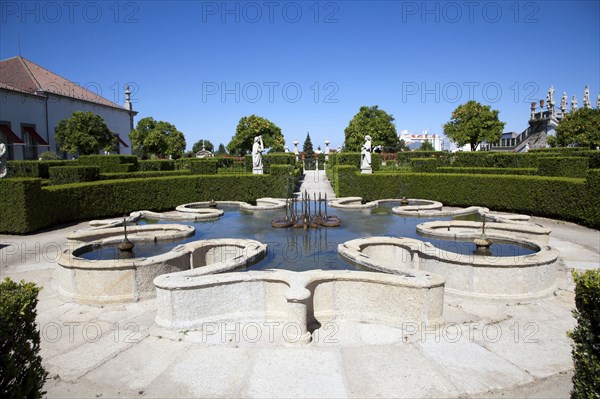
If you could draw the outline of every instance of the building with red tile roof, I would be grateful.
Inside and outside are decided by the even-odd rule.
[[[20,56],[0,61],[0,142],[7,144],[9,159],[37,159],[41,152],[50,151],[66,156],[59,151],[54,135],[56,126],[60,120],[70,117],[74,111],[92,112],[102,117],[110,130],[116,135],[119,141],[119,153],[131,154],[129,134],[133,128],[133,120],[137,112],[133,110],[127,88],[125,104],[121,106],[30,61]]]

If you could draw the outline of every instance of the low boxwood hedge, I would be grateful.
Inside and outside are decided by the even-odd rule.
[[[160,211],[172,209],[178,205],[195,201],[230,200],[252,202],[261,197],[286,197],[294,181],[283,175],[197,175],[111,180],[42,187],[40,179],[0,179],[0,196],[10,206],[0,206],[0,232],[22,234],[63,222],[121,215],[137,210],[146,209]]]
[[[588,169],[588,158],[584,157],[546,157],[538,159],[538,174],[544,176],[553,176],[576,177],[585,177]]]
[[[44,396],[43,387],[48,374],[43,367],[40,353],[40,334],[36,323],[38,295],[40,289],[32,282],[26,283],[22,280],[19,284],[7,278],[0,285],[0,397],[7,398],[40,398]]]
[[[203,159],[198,159],[190,163],[190,173],[195,175],[197,174],[206,175],[210,175],[217,174],[217,169],[218,161],[213,158],[207,158]]]
[[[574,272],[573,277],[575,284],[575,298],[576,310],[572,312],[577,322],[575,329],[568,334],[573,340],[572,349],[572,355],[574,366],[574,374],[572,378],[573,386],[571,393],[571,398],[597,398],[600,392],[600,270],[589,270],[581,273]]]
[[[438,162],[437,158],[414,158],[410,160],[410,164],[414,172],[435,172],[437,168]]]
[[[137,156],[131,155],[82,155],[77,160],[78,165],[83,166],[99,166],[101,173],[114,173],[133,172],[138,170],[138,160]]]
[[[480,167],[438,167],[434,172],[441,173],[468,174],[491,174],[514,175],[536,175],[538,172],[537,168],[502,168],[486,167],[488,168]]]
[[[53,185],[74,183],[95,181],[100,179],[100,168],[97,166],[54,166],[49,169],[50,180]]]
[[[359,196],[368,201],[386,198],[398,198],[406,195],[415,198],[423,198],[440,201],[449,206],[465,206],[478,205],[501,211],[522,212],[527,214],[552,217],[586,224],[596,228],[600,227],[600,188],[600,170],[589,170],[586,179],[558,177],[533,176],[421,173],[393,173],[362,175],[355,167],[339,165],[331,172],[336,175],[331,178],[337,197]]]
[[[148,170],[150,171],[144,171],[125,173],[100,173],[100,180],[109,180],[128,179],[141,178],[162,177],[175,176],[186,175],[190,175],[190,170],[172,170],[154,171]]]
[[[59,166],[76,165],[76,161],[63,161],[59,160],[49,161],[40,161],[33,160],[29,161],[10,161],[7,163],[8,169],[8,177],[30,177],[48,179],[49,177],[49,168],[53,166]]]
[[[360,169],[361,159],[361,152],[343,152],[338,154],[337,153],[336,161],[336,165],[347,165],[354,166]],[[379,155],[380,154],[374,153],[371,154],[372,166],[372,170],[377,171],[380,169],[381,163]]]
[[[175,160],[160,160],[140,160],[138,163],[138,167],[139,171],[171,171],[175,170]]]

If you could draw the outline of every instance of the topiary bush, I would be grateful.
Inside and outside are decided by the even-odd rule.
[[[573,278],[576,284],[575,297],[576,310],[573,311],[573,315],[577,322],[576,328],[567,335],[573,340],[572,349],[572,354],[574,366],[574,374],[572,378],[573,386],[571,393],[571,398],[600,398],[600,270],[587,270],[583,273],[573,272]]]
[[[100,179],[100,168],[96,166],[57,166],[53,167],[50,167],[49,172],[51,184],[56,185],[83,182],[95,181]]]
[[[40,290],[34,283],[22,281],[18,284],[7,277],[0,285],[0,397],[7,398],[40,398],[44,396],[43,387],[48,374],[42,366],[42,359],[39,354],[40,348],[40,334],[36,324],[38,294]]]

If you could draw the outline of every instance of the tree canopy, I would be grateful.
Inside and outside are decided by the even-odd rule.
[[[398,138],[395,125],[393,124],[394,118],[393,116],[380,109],[376,105],[370,107],[364,106],[360,107],[359,111],[349,123],[344,132],[345,136],[344,148],[348,151],[360,151],[361,147],[364,143],[366,135],[370,135],[374,146],[380,145],[385,148],[397,146]]]
[[[186,145],[185,138],[182,132],[178,131],[175,126],[170,123],[162,121],[157,121],[150,117],[146,117],[137,122],[136,128],[130,134],[131,143],[134,151],[144,158],[152,154],[160,158],[171,156],[175,159],[179,158],[183,155]]]
[[[314,155],[314,153],[312,141],[310,137],[309,132],[307,132],[307,135],[305,140],[303,144],[303,153],[304,151],[306,157],[311,159]]]
[[[244,154],[252,150],[255,137],[261,135],[265,148],[270,148],[270,152],[282,152],[284,149],[284,138],[280,128],[272,122],[265,118],[253,114],[241,118],[237,126],[235,134],[226,148],[230,154]]]
[[[435,149],[433,145],[430,140],[425,140],[421,145],[418,150],[419,151],[435,151]]]
[[[560,122],[556,128],[556,143],[560,146],[574,145],[581,146],[590,146],[591,148],[600,145],[600,109],[580,108],[573,112],[567,114]]]
[[[214,150],[214,146],[213,143],[208,140],[200,139],[193,145],[192,150],[195,154],[196,153],[202,149],[204,145],[205,150],[213,152],[212,151]]]
[[[445,135],[459,147],[470,144],[471,150],[475,151],[480,144],[485,140],[489,143],[496,143],[501,139],[503,130],[505,123],[500,121],[498,117],[499,110],[491,110],[490,106],[484,106],[473,100],[459,106],[452,112],[452,119],[443,126]]]
[[[223,155],[227,154],[227,152],[225,146],[221,143],[220,143],[217,150],[216,154],[219,155]]]
[[[119,145],[115,134],[111,132],[105,123],[102,117],[91,112],[87,112],[75,111],[71,116],[60,121],[55,128],[56,135],[55,137],[60,149],[68,153],[85,155],[96,154],[101,150],[109,152],[117,150]]]

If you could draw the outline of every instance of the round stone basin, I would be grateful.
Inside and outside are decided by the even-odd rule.
[[[551,295],[556,290],[556,276],[558,251],[547,246],[541,247],[532,242],[519,242],[531,248],[538,248],[535,252],[525,255],[503,256],[481,256],[472,254],[460,254],[435,247],[432,243],[414,239],[398,237],[366,237],[348,241],[338,246],[340,255],[352,262],[366,268],[394,274],[418,273],[427,272],[445,278],[445,291],[456,295],[498,300],[530,300]]]
[[[121,258],[106,260],[93,260],[79,257],[107,244],[100,242],[91,242],[63,252],[58,262],[57,277],[59,288],[59,294],[63,299],[83,304],[100,304],[130,302],[154,297],[156,293],[153,281],[157,276],[185,271],[194,269],[196,274],[214,274],[244,268],[256,262],[267,254],[267,246],[255,240],[241,239],[216,239],[214,240],[199,240],[180,245],[162,254],[149,257]]]

